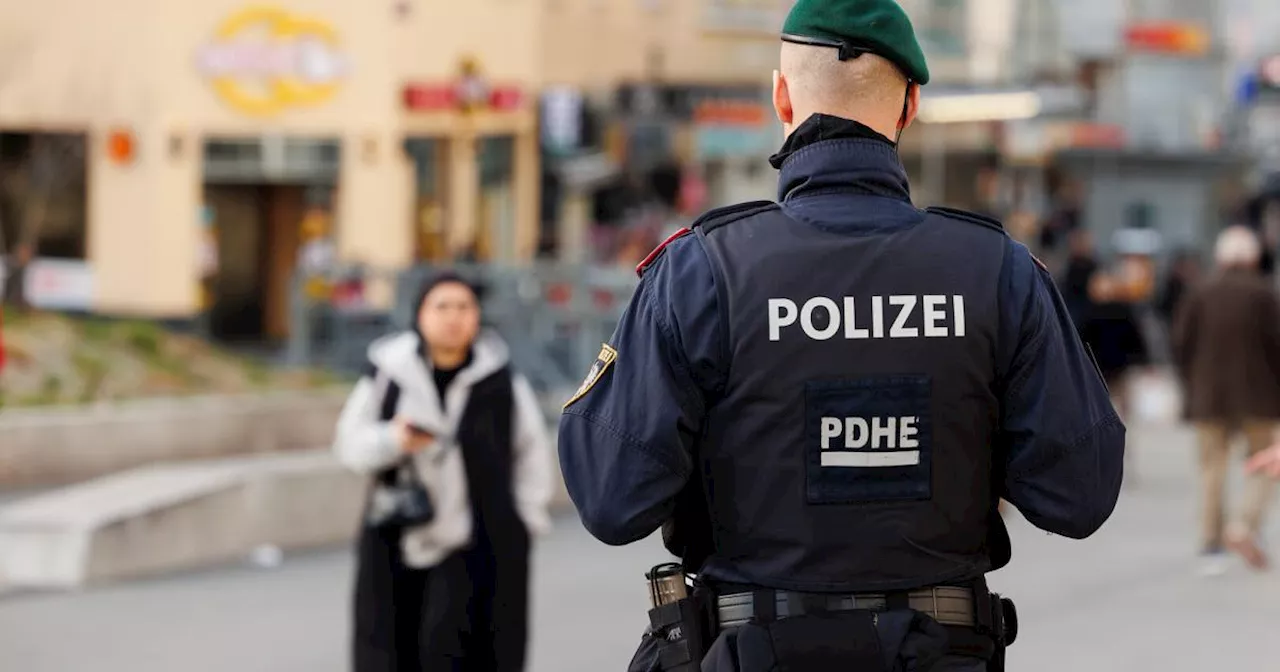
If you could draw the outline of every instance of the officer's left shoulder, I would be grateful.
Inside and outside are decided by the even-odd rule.
[[[934,206],[926,208],[926,212],[946,218],[973,224],[997,231],[1004,235],[1008,235],[1002,223],[993,217],[969,211],[947,207]]]
[[[687,227],[679,229],[662,242],[637,265],[636,274],[641,277],[662,256],[665,251],[677,241],[701,229],[705,234],[726,224],[745,219],[758,214],[780,208],[777,204],[771,201],[754,201],[715,209],[704,214]]]

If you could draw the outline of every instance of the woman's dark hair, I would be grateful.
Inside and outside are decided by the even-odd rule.
[[[459,284],[469,289],[473,294],[478,302],[482,302],[485,295],[484,287],[459,273],[451,270],[435,272],[425,280],[420,287],[413,308],[415,314],[420,311],[428,294],[437,287],[444,284]]]

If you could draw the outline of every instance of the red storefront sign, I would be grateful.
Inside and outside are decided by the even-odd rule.
[[[454,108],[457,104],[456,86],[450,85],[432,85],[412,84],[405,87],[404,92],[404,104],[407,109],[421,111],[436,111]]]
[[[490,108],[498,111],[511,111],[519,108],[523,101],[523,96],[522,91],[518,88],[513,86],[493,87],[489,97],[489,104]]]
[[[425,83],[415,83],[407,85],[403,92],[403,101],[406,108],[413,111],[426,112],[435,112],[455,110],[463,107],[462,103],[464,99],[461,82],[443,84]],[[524,101],[523,93],[517,86],[497,86],[490,89],[482,104],[471,109],[486,109],[503,112],[520,109]]]

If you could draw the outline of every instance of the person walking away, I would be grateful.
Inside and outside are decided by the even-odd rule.
[[[1237,226],[1223,230],[1214,248],[1217,273],[1189,295],[1177,317],[1173,340],[1175,363],[1185,388],[1186,418],[1196,424],[1199,441],[1202,498],[1201,551],[1204,558],[1203,574],[1214,575],[1225,572],[1224,551],[1229,548],[1240,553],[1253,568],[1264,569],[1268,559],[1257,541],[1263,517],[1272,489],[1272,482],[1260,474],[1248,477],[1240,514],[1227,526],[1224,501],[1231,438],[1243,434],[1250,457],[1269,447],[1280,411],[1280,298],[1259,273],[1261,250],[1258,238],[1246,228]]]
[[[524,669],[527,646],[531,536],[548,531],[552,468],[544,417],[529,383],[511,370],[507,347],[495,333],[480,330],[479,293],[458,275],[442,274],[427,282],[418,301],[415,330],[383,338],[369,346],[369,368],[357,383],[338,420],[334,450],[343,464],[371,478],[371,490],[358,543],[354,598],[352,654],[355,672],[518,671]]]
[[[1128,419],[1129,375],[1134,368],[1149,363],[1149,353],[1134,306],[1124,296],[1119,280],[1107,271],[1097,271],[1089,281],[1089,307],[1080,326],[1082,340],[1089,346],[1121,418]]]
[[[1125,297],[1122,285],[1118,278],[1106,271],[1096,271],[1089,280],[1087,307],[1082,314],[1082,323],[1078,325],[1082,340],[1090,349],[1109,392],[1113,404],[1122,420],[1130,421],[1131,377],[1133,370],[1149,363],[1149,352],[1134,305]],[[1126,453],[1126,483],[1133,485],[1136,481],[1135,452],[1130,448]]]
[[[1048,260],[1049,266],[1055,273],[1062,270],[1062,262],[1069,254],[1071,233],[1083,227],[1083,188],[1079,180],[1061,174],[1054,182],[1052,198],[1052,208],[1039,228],[1038,251]]]
[[[929,73],[908,17],[893,0],[798,0],[785,23],[772,101],[787,140],[770,162],[779,172],[777,202],[753,202],[712,210],[641,262],[638,290],[560,420],[559,453],[568,491],[589,533],[609,545],[636,543],[661,528],[665,545],[681,562],[650,572],[651,622],[630,670],[911,670],[987,672],[1003,670],[1004,650],[1016,636],[1012,603],[990,592],[985,575],[1011,561],[1009,537],[996,505],[1002,496],[1040,529],[1073,538],[1088,538],[1110,518],[1121,488],[1125,431],[1045,269],[991,218],[951,209],[915,207],[895,141],[915,118]]]
[[[1167,277],[1162,287],[1157,304],[1157,313],[1168,333],[1172,333],[1174,322],[1182,301],[1190,290],[1199,280],[1200,270],[1194,253],[1182,249],[1175,254]]]
[[[1069,245],[1069,255],[1062,276],[1062,297],[1072,319],[1078,330],[1083,325],[1093,307],[1093,301],[1090,295],[1090,282],[1098,270],[1099,266],[1096,260],[1092,233],[1086,228],[1075,228],[1066,235]]]

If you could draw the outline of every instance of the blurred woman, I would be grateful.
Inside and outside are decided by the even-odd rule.
[[[464,670],[515,671],[524,669],[527,638],[530,536],[550,528],[547,507],[551,492],[552,470],[543,414],[529,384],[510,370],[507,347],[496,334],[481,331],[478,293],[460,277],[445,273],[428,282],[420,295],[415,330],[378,340],[369,349],[370,366],[356,386],[340,416],[334,448],[343,464],[371,477],[370,493],[359,541],[355,584],[353,655],[356,672],[404,672]]]
[[[1196,423],[1199,436],[1203,502],[1201,542],[1206,561],[1205,573],[1215,574],[1223,572],[1222,555],[1226,547],[1239,552],[1254,568],[1265,568],[1268,559],[1256,541],[1273,483],[1260,473],[1248,478],[1242,512],[1228,527],[1224,510],[1224,491],[1232,437],[1243,433],[1251,457],[1268,448],[1280,410],[1280,299],[1258,271],[1261,247],[1256,236],[1244,227],[1230,227],[1220,234],[1215,251],[1217,273],[1187,296],[1177,316],[1173,340],[1175,363],[1184,382],[1187,418]]]

